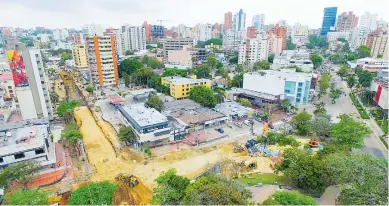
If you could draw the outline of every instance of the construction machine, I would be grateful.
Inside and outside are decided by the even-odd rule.
[[[240,164],[241,167],[243,171],[246,171],[251,170],[257,168],[257,162],[252,160],[248,161],[242,161]]]
[[[133,175],[125,175],[122,173],[120,173],[116,178],[115,176],[115,181],[118,181],[123,182],[132,188],[136,187],[135,186],[139,184],[139,181],[137,177]]]

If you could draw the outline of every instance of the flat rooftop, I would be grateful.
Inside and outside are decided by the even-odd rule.
[[[29,150],[40,147],[45,144],[45,138],[48,138],[47,125],[35,125],[31,126],[28,126],[20,128],[12,129],[7,132],[0,132],[0,156],[6,156],[10,154],[16,153],[20,151],[24,151]]]
[[[130,93],[132,96],[143,95],[149,93],[154,92],[156,93],[157,91],[156,90],[152,88],[147,88],[149,89],[142,89],[138,90],[130,91]]]
[[[257,72],[253,72],[247,73],[245,74],[251,75],[255,75],[264,76],[269,75],[278,76],[279,78],[283,78],[288,81],[297,81],[302,78],[312,78],[313,74],[314,73],[309,73],[295,72],[294,70],[288,69],[282,69],[280,70],[262,70]]]
[[[173,79],[170,81],[174,84],[179,84],[177,85],[186,84],[190,84],[204,82],[211,82],[211,80],[207,79],[196,79],[184,78],[181,78],[177,79]]]
[[[240,88],[231,88],[231,90],[228,90],[227,93],[234,94],[243,94],[247,95],[264,99],[271,100],[278,100],[279,98],[279,96],[265,93],[258,92],[246,89]]]
[[[198,109],[187,111],[179,111],[174,114],[174,117],[180,120],[186,124],[200,124],[205,122],[208,121],[220,118],[226,117],[226,116],[220,113],[210,109],[206,108],[198,108]]]
[[[166,117],[159,112],[153,108],[146,108],[143,103],[138,103],[140,104],[134,104],[122,106],[122,107],[127,114],[141,127],[162,123],[168,122],[167,117]]]
[[[197,103],[189,99],[183,99],[181,100],[175,100],[167,102],[164,102],[164,110],[167,111],[176,111],[181,110],[194,109],[202,107]]]
[[[238,103],[234,101],[230,101],[228,102],[224,102],[215,106],[214,110],[219,112],[227,116],[232,116],[236,115],[240,116],[240,117],[248,114],[252,109],[252,108],[247,107],[243,106]]]

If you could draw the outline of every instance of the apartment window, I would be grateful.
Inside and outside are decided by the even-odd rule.
[[[301,82],[299,82],[298,85],[300,87],[304,84]]]
[[[2,157],[0,157],[0,163],[3,163],[4,161]]]
[[[292,92],[288,89],[285,89],[284,91],[285,93],[289,93]]]
[[[184,91],[184,89],[181,90]]]
[[[35,57],[39,57],[39,54],[35,54]]]
[[[297,93],[297,97],[301,97],[301,93]]]
[[[46,82],[42,81],[41,80],[41,84],[44,84]]]
[[[301,92],[302,90],[302,88],[298,88],[298,92]]]
[[[15,154],[14,157],[16,159],[20,159],[25,157],[24,153],[18,153],[20,154]]]
[[[186,85],[189,86],[189,84]]]
[[[9,90],[9,93],[13,93],[13,90]]]
[[[297,97],[296,102],[300,102],[300,98],[298,98]]]
[[[189,92],[186,92],[186,95],[189,95]]]
[[[35,150],[35,154],[37,155],[45,153],[44,152],[43,148],[38,148],[40,149]]]
[[[184,95],[184,93],[181,94]]]
[[[12,86],[8,86],[8,89],[12,89]]]

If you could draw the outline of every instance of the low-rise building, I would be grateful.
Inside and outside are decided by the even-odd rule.
[[[375,103],[383,109],[386,110],[388,110],[389,101],[388,96],[389,92],[388,85],[388,69],[384,70],[381,70],[378,76],[372,82],[370,88],[371,91],[375,91],[376,94],[374,98]]]
[[[138,142],[143,143],[150,142],[157,143],[169,138],[170,129],[167,117],[166,117],[159,112],[153,108],[148,108],[142,103],[138,104],[124,105],[117,105],[120,112],[124,117],[127,122],[126,123],[132,127],[136,133],[138,137]]]
[[[369,58],[361,58],[363,59],[359,59],[353,62],[348,62],[348,64],[351,68],[362,67],[362,68],[371,72],[378,72],[382,69],[388,69],[388,60],[383,59]]]
[[[281,95],[275,95],[264,93],[259,92],[251,90],[240,88],[233,88],[227,91],[227,99],[234,101],[238,98],[242,98],[246,99],[250,101],[253,107],[257,107],[262,108],[268,105],[272,105],[279,106],[281,102]]]
[[[287,98],[293,105],[302,104],[306,104],[310,98],[310,92],[311,82],[313,74],[304,73],[300,73],[287,69],[283,69],[279,71],[273,70],[266,70],[258,72],[246,73],[244,74],[243,83],[243,89],[245,89],[267,94],[275,96],[281,96],[281,99]]]
[[[311,60],[310,59],[310,54],[307,52],[303,50],[285,50],[280,54],[276,54],[273,61],[272,68],[273,69],[280,69],[284,67],[293,66],[297,66],[301,68],[304,72],[311,72],[313,69],[313,64]]]
[[[239,103],[235,101],[226,101],[224,102],[216,105],[214,109],[214,110],[223,114],[229,118],[229,121],[232,121],[240,119],[244,119],[248,117],[250,112],[251,110],[252,112],[252,108],[247,107],[243,106]]]
[[[198,48],[194,48],[190,45],[185,45],[182,50],[172,50],[168,51],[168,56],[167,63],[169,64],[187,66],[192,66],[197,62],[201,62],[199,63],[206,61],[210,53],[210,49]]]
[[[55,161],[55,156],[53,152],[53,149],[49,143],[49,139],[48,128],[47,124],[45,124],[26,126],[21,124],[19,125],[9,125],[9,127],[3,125],[0,131],[0,167],[4,167],[12,164],[24,161],[33,160],[39,162],[41,166],[52,165]]]
[[[3,73],[5,74],[0,74],[0,98],[4,99],[5,100],[10,100],[15,98],[16,97],[14,81],[13,80],[12,73]],[[1,103],[0,105],[1,107]]]
[[[189,93],[192,88],[198,86],[204,86],[210,88],[211,88],[212,81],[208,79],[198,79],[180,78],[174,78],[170,80],[170,95],[176,99],[183,99],[189,97]]]

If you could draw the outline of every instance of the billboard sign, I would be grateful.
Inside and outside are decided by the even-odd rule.
[[[25,66],[22,55],[19,51],[15,50],[10,50],[8,51],[7,52],[7,56],[9,61],[10,67],[12,74],[15,86],[16,87],[24,87],[29,86],[28,79]]]

